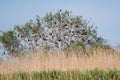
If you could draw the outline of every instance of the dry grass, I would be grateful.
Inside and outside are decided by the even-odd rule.
[[[73,51],[69,52],[70,56],[66,56],[65,54],[59,54],[62,52],[35,52],[28,55],[14,58],[12,61],[9,61],[5,63],[0,64],[0,73],[9,73],[23,71],[27,72],[40,71],[47,70],[45,71],[52,70],[58,70],[62,71],[73,70],[78,70],[82,71],[95,69],[96,68],[104,70],[113,69],[120,70],[120,51],[114,52],[112,50],[96,49],[92,52],[94,53],[90,55],[84,55],[79,52],[77,52]],[[76,53],[80,53],[79,58],[78,55],[76,55]]]

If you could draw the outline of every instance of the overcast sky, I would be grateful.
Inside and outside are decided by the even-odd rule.
[[[109,43],[113,45],[117,45],[119,43],[120,45],[120,0],[0,0],[0,30],[2,30],[6,31],[11,29],[16,25],[23,25],[28,21],[31,19],[35,19],[36,17],[36,15],[43,16],[48,12],[52,12],[54,13],[60,9],[66,10],[70,10],[72,11],[74,15],[79,15],[83,16],[83,19],[91,20],[91,23],[99,28],[97,29],[99,36],[101,36],[108,40]]]

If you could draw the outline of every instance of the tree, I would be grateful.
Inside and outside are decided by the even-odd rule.
[[[105,43],[103,38],[97,36],[96,26],[95,28],[93,25],[88,25],[90,24],[86,21],[82,19],[82,16],[74,16],[71,11],[66,10],[64,11],[61,10],[53,14],[52,12],[48,13],[42,18],[41,19],[38,15],[36,18],[36,22],[33,22],[33,20],[31,20],[24,25],[22,26],[18,26],[20,25],[15,26],[14,30],[13,31],[9,31],[4,33],[3,34],[0,38],[1,43],[3,43],[7,51],[11,51],[11,48],[12,50],[14,46],[15,47],[21,49],[22,49],[23,52],[26,51],[38,49],[43,50],[63,50],[71,46],[76,49],[79,50],[79,47],[81,47],[86,50],[87,46],[91,47],[94,45],[104,45]],[[9,48],[10,46],[10,49]]]
[[[18,39],[15,35],[14,31],[10,31],[6,32],[2,32],[2,36],[0,36],[0,41],[3,45],[5,50],[11,53],[17,52],[17,51],[19,47],[19,43],[20,41]]]

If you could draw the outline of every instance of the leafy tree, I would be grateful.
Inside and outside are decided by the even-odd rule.
[[[15,26],[13,31],[4,32],[0,38],[1,43],[3,43],[6,50],[8,51],[12,51],[12,49],[16,48],[16,50],[22,49],[21,51],[25,52],[24,51],[28,52],[30,50],[40,49],[41,50],[64,50],[70,47],[71,47],[76,50],[80,50],[80,46],[83,49],[85,49],[89,47],[93,47],[97,45],[105,45],[106,42],[105,41],[103,38],[97,36],[97,32],[96,30],[97,28],[92,25],[88,25],[90,24],[86,21],[82,19],[82,16],[77,16],[73,15],[71,11],[66,10],[64,11],[61,10],[53,14],[52,12],[48,13],[42,18],[41,19],[38,15],[36,18],[36,22],[33,22],[33,20],[31,20],[24,25],[22,26],[17,25]]]
[[[4,47],[7,51],[12,53],[17,52],[17,51],[19,47],[19,42],[20,42],[16,36],[15,35],[14,31],[9,31],[7,32],[2,32],[2,36],[0,36],[0,41],[3,45]]]

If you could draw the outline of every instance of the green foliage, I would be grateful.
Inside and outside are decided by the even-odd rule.
[[[3,43],[5,49],[9,51],[12,51],[14,47],[15,48],[18,48],[19,44],[19,40],[18,39],[15,35],[14,31],[10,31],[3,33],[0,37],[0,42]]]
[[[0,74],[0,80],[119,80],[120,78],[120,71],[112,70],[105,71],[96,69],[95,70],[85,71],[86,72],[74,71],[63,71],[65,72],[59,71],[49,71],[33,72],[30,73],[26,72],[21,72],[10,74]]]
[[[20,73],[16,73],[12,74],[12,76],[8,79],[11,80],[30,80],[30,74],[28,73],[22,72],[18,72]]]
[[[16,53],[18,49],[20,51],[22,51],[18,53],[21,53],[23,50],[23,54],[25,50],[26,53],[28,49],[29,48],[33,50],[33,49],[37,48],[45,50],[59,50],[57,49],[64,50],[69,48],[73,48],[73,50],[77,50],[84,49],[86,50],[87,46],[94,47],[98,46],[102,46],[109,47],[105,45],[107,44],[103,38],[97,36],[97,28],[92,25],[88,25],[90,24],[86,21],[82,19],[82,16],[74,16],[71,11],[66,10],[64,11],[60,10],[53,14],[54,13],[50,13],[52,12],[46,14],[43,18],[39,18],[41,17],[37,16],[35,22],[32,20],[31,20],[24,25],[22,26],[17,25],[15,26],[13,31],[4,32],[1,36],[0,39],[0,41],[9,52],[11,52],[11,48],[12,49],[16,48]],[[24,44],[20,43],[23,42],[24,42]],[[47,42],[47,44],[44,43]],[[8,49],[9,47],[10,49]],[[28,46],[30,47],[27,47]]]

